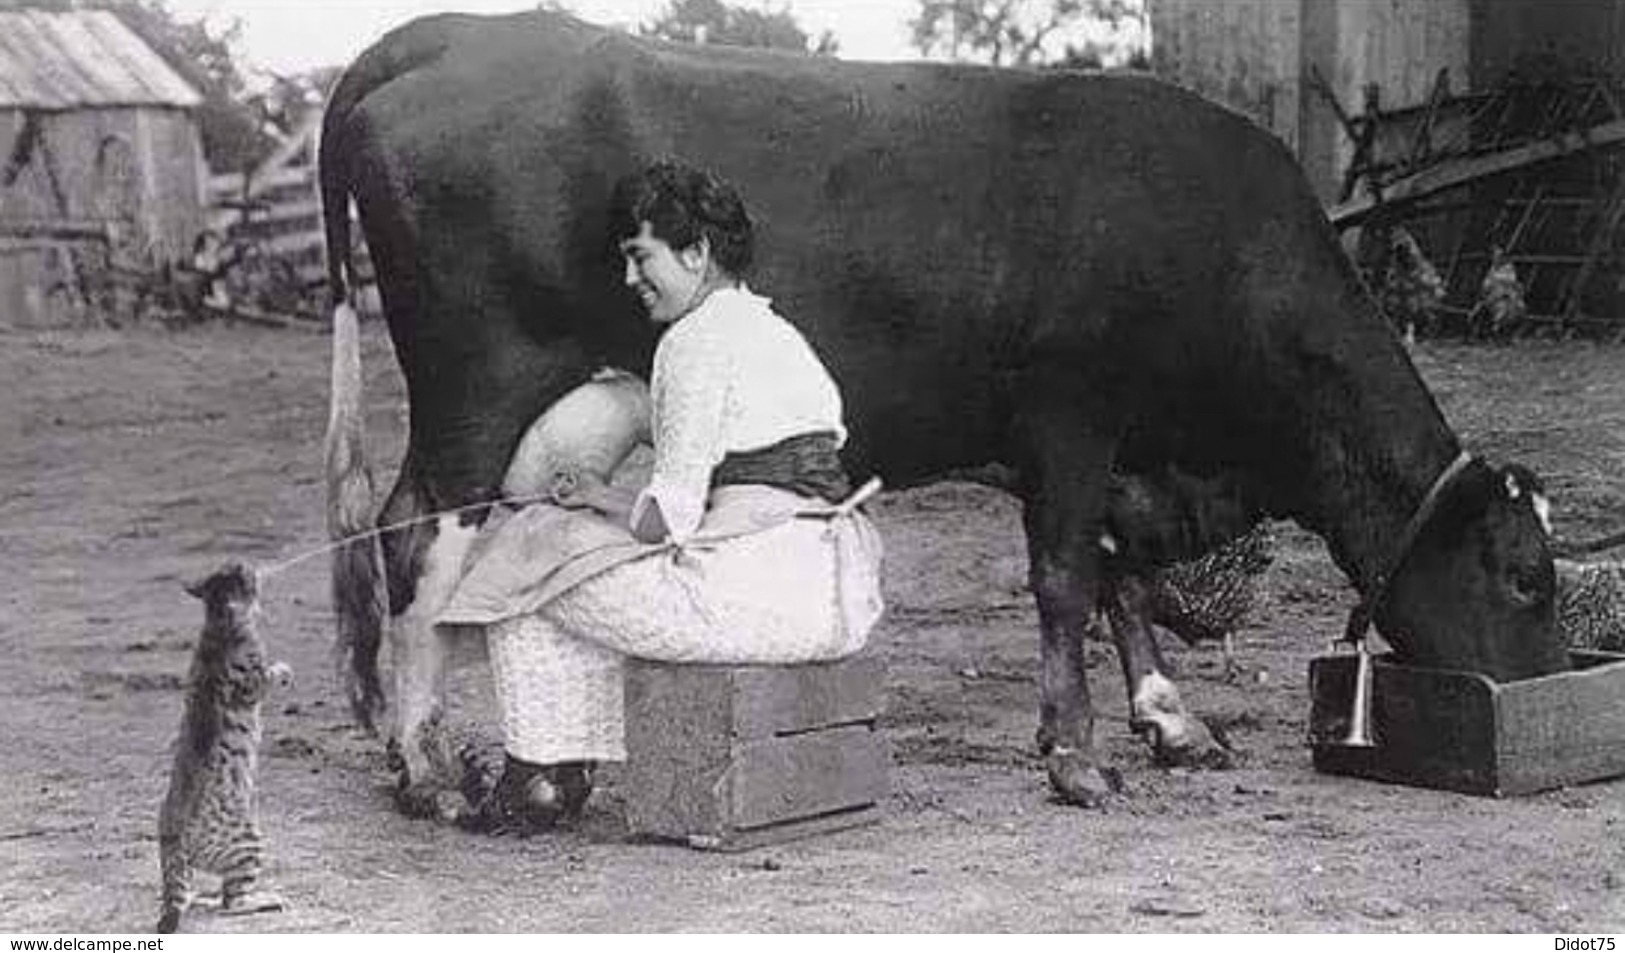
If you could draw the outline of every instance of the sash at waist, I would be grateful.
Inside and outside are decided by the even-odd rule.
[[[807,498],[819,498],[831,503],[839,503],[851,493],[850,481],[839,459],[839,442],[836,433],[828,430],[795,435],[760,449],[728,453],[712,471],[711,488],[741,484],[754,484],[778,487]]]

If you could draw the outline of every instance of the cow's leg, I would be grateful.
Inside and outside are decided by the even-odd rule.
[[[1206,725],[1185,707],[1176,684],[1170,679],[1151,627],[1147,585],[1138,576],[1114,577],[1105,583],[1107,609],[1114,638],[1124,672],[1135,728],[1149,733],[1157,761],[1162,764],[1223,768],[1231,766],[1231,754],[1216,742]]]
[[[1041,623],[1040,723],[1037,739],[1056,799],[1080,806],[1099,806],[1120,787],[1115,776],[1109,777],[1098,765],[1093,736],[1094,718],[1087,681],[1084,639],[1088,627],[1099,624],[1095,609],[1100,562],[1096,540],[1105,506],[1111,444],[1107,438],[1083,434],[1074,415],[1046,414],[1029,416],[1025,430],[1027,458],[1021,469],[1024,522],[1029,549],[1031,586],[1035,595]]]
[[[453,514],[438,517],[391,536],[385,546],[391,584],[393,615],[390,628],[395,684],[395,712],[391,744],[401,763],[396,795],[399,809],[410,816],[454,816],[459,806],[448,801],[458,779],[436,776],[453,762],[442,732],[434,730],[440,716],[452,637],[432,622],[452,595],[478,528]],[[392,507],[386,507],[383,523],[390,523]]]

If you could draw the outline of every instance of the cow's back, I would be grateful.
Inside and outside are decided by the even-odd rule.
[[[671,154],[713,169],[739,185],[759,222],[758,269],[751,282],[807,333],[843,386],[855,434],[854,462],[900,481],[1000,455],[1011,405],[1033,362],[1075,361],[1079,374],[1136,376],[1133,388],[1177,381],[1156,416],[1188,414],[1186,399],[1246,370],[1245,342],[1261,337],[1232,289],[1259,234],[1275,230],[1325,256],[1324,224],[1287,150],[1243,118],[1174,87],[1143,77],[1031,72],[933,64],[855,64],[814,57],[650,42],[554,15],[455,20],[438,59],[377,90],[364,104],[366,119],[405,176],[429,245],[437,228],[446,259],[490,276],[482,282],[546,305],[500,318],[523,323],[526,337],[570,334],[622,364],[644,321],[636,301],[620,287],[620,264],[604,227],[611,184],[652,158]],[[468,262],[470,235],[490,244],[477,269]]]

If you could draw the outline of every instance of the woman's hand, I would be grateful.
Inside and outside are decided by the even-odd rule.
[[[555,504],[568,509],[590,509],[612,518],[624,521],[628,518],[632,503],[631,492],[610,485],[595,473],[584,471],[573,471],[561,470],[552,476],[550,494]]]

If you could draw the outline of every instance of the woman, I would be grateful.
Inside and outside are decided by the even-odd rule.
[[[503,779],[476,812],[477,825],[491,830],[544,828],[580,810],[591,788],[591,763],[625,758],[621,668],[627,655],[671,662],[790,663],[840,658],[859,650],[880,614],[879,539],[852,499],[837,453],[846,436],[837,386],[803,336],[741,282],[753,252],[752,223],[736,190],[710,173],[665,160],[618,184],[613,208],[627,282],[656,324],[668,325],[656,352],[650,382],[653,465],[648,485],[633,493],[582,472],[554,494],[559,506],[533,515],[550,540],[579,539],[579,552],[536,568],[552,586],[517,615],[499,619],[460,609],[458,596],[440,621],[484,623],[503,717],[507,760]]]

